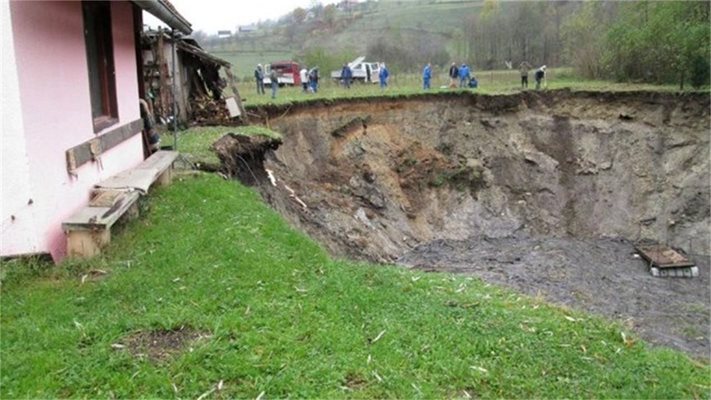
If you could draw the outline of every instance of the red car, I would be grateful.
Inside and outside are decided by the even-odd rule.
[[[277,61],[279,62],[274,62],[267,66],[265,73],[264,83],[268,85],[272,83],[269,77],[272,68],[277,72],[279,86],[289,85],[292,86],[301,84],[300,76],[299,72],[300,68],[299,64],[293,61]]]

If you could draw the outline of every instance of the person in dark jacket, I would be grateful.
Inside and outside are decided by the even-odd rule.
[[[279,83],[278,82],[278,75],[275,69],[271,69],[269,77],[270,78],[271,86],[271,97],[273,100],[276,96],[277,91]]]
[[[313,67],[309,72],[309,78],[310,88],[313,93],[317,93],[318,89],[319,71],[318,67]]]
[[[459,70],[456,64],[456,63],[453,62],[449,70],[450,83],[449,87],[452,88],[456,88],[457,86],[457,81],[459,78]]]
[[[540,90],[541,82],[544,81],[545,77],[546,69],[546,65],[544,65],[538,69],[535,73],[534,76],[536,83],[536,90]]]
[[[341,73],[341,78],[345,87],[349,89],[351,84],[353,74],[351,68],[347,65],[349,64],[344,64]]]
[[[423,89],[426,90],[430,89],[430,83],[432,75],[431,63],[429,63],[425,65],[423,72]]]
[[[264,87],[264,72],[261,64],[258,64],[254,72],[254,76],[256,81],[257,87],[257,93],[260,94],[265,94]]]

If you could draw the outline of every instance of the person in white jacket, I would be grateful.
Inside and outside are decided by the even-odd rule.
[[[308,92],[308,86],[309,82],[308,75],[308,71],[305,67],[300,70],[300,78],[303,91],[304,92]]]

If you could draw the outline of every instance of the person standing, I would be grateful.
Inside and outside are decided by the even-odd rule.
[[[254,72],[254,76],[256,81],[257,87],[257,93],[260,94],[265,94],[264,87],[264,72],[261,64],[258,64]]]
[[[388,84],[389,72],[384,62],[380,64],[379,78],[380,88],[382,89],[386,88]]]
[[[542,65],[535,73],[534,76],[536,83],[536,90],[540,90],[541,83],[545,78],[546,69],[546,65]]]
[[[519,68],[521,76],[521,81],[522,89],[528,87],[528,76],[530,68],[532,68],[530,64],[525,60],[520,63]]]
[[[463,63],[459,69],[459,87],[462,88],[466,88],[470,79],[470,73],[469,68],[467,65]]]
[[[449,70],[450,83],[449,87],[451,88],[455,88],[457,87],[456,83],[458,79],[459,75],[459,70],[456,64],[456,63],[453,62]]]
[[[278,87],[278,77],[277,73],[275,69],[271,69],[269,77],[270,78],[271,86],[271,98],[274,99],[276,98],[276,95]]]
[[[341,78],[343,82],[343,84],[346,88],[350,89],[350,87],[352,79],[352,71],[348,64],[344,64],[341,73]]]
[[[309,72],[309,79],[311,91],[314,93],[317,93],[318,89],[319,72],[318,67],[313,67]]]
[[[423,89],[426,90],[430,89],[430,83],[432,75],[431,64],[432,63],[427,63],[424,68],[423,73]]]
[[[305,67],[300,70],[300,78],[303,91],[305,94],[308,90],[309,82],[308,71]]]

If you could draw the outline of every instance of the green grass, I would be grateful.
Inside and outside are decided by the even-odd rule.
[[[396,267],[359,264],[331,259],[313,241],[293,230],[251,190],[236,183],[208,175],[178,179],[170,187],[154,191],[149,198],[150,209],[116,236],[104,255],[87,262],[70,262],[4,283],[1,290],[0,398],[86,397],[90,398],[197,397],[223,382],[222,389],[205,398],[305,397],[314,398],[354,397],[439,398],[470,396],[487,397],[708,398],[711,384],[709,367],[690,361],[684,354],[664,349],[650,349],[640,341],[626,346],[619,326],[591,316],[563,309],[460,275],[424,273]],[[143,330],[174,328],[186,325],[210,335],[183,352],[159,362],[133,356],[125,349],[112,349],[112,344],[125,344],[127,336]],[[109,275],[103,280],[80,282],[88,269],[104,269]],[[20,262],[2,268],[24,268]]]
[[[178,149],[188,160],[194,164],[209,164],[218,165],[220,161],[217,156],[211,149],[211,145],[219,138],[228,133],[232,133],[246,135],[261,135],[269,137],[280,137],[280,134],[261,126],[252,125],[250,126],[229,127],[225,126],[197,126],[178,133]],[[172,133],[164,133],[163,141],[172,145],[174,139]]]
[[[278,104],[292,103],[317,98],[327,99],[346,98],[358,98],[383,95],[390,96],[408,95],[426,92],[421,88],[421,79],[419,75],[393,73],[388,88],[383,90],[376,84],[354,84],[351,89],[346,89],[327,79],[321,79],[321,87],[318,93],[304,93],[300,87],[289,87],[279,88],[276,99],[272,99],[268,87],[266,95],[257,95],[254,82],[240,83],[238,86],[245,105]],[[660,85],[625,83],[597,80],[587,80],[574,77],[570,68],[549,69],[545,90],[562,89],[600,91],[655,91],[674,92],[678,90],[678,85]],[[520,76],[517,70],[500,70],[498,71],[475,71],[474,74],[479,81],[479,89],[460,89],[482,94],[511,94],[520,92]],[[453,91],[445,87],[450,83],[444,71],[439,71],[435,70],[430,93]],[[535,90],[535,83],[532,72],[529,77],[529,90]],[[710,91],[708,87],[702,90]]]

